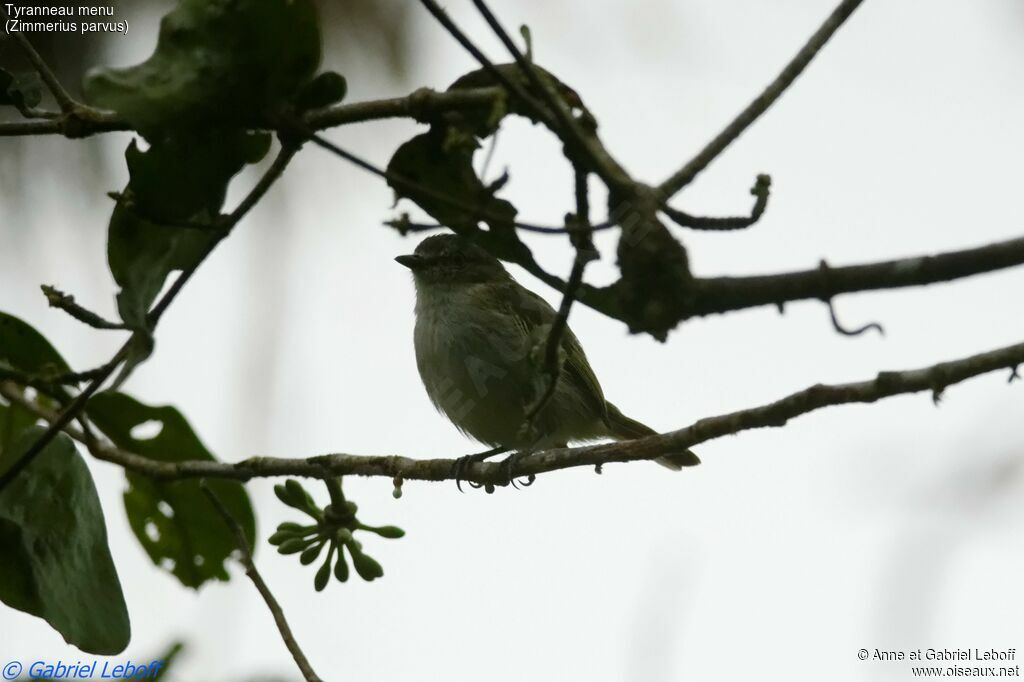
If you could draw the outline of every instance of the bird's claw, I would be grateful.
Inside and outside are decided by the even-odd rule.
[[[507,452],[507,448],[498,447],[479,453],[472,454],[457,458],[452,466],[452,475],[456,482],[457,489],[462,493],[461,483],[467,466],[474,463],[483,461],[492,456]],[[469,485],[474,489],[478,489],[485,486],[485,484],[472,481],[468,481]]]
[[[528,451],[518,451],[513,453],[501,462],[507,483],[517,490],[521,487],[528,487],[534,483],[535,479],[534,474],[529,474],[524,481],[517,481],[513,474],[513,468],[517,461],[530,452]]]

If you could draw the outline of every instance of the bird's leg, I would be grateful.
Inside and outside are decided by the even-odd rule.
[[[483,452],[467,455],[456,459],[452,467],[452,474],[455,479],[458,491],[462,492],[461,484],[462,476],[466,468],[469,464],[483,461],[490,457],[507,452],[510,449],[506,447],[496,447]],[[479,488],[484,485],[470,481],[470,485],[475,488]]]

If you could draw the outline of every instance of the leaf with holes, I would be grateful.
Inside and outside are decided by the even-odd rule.
[[[103,512],[88,468],[67,435],[59,434],[0,494],[0,600],[14,608],[44,619],[72,645],[92,654],[111,655],[122,652],[130,640],[129,617],[115,567],[109,551]],[[32,426],[22,430],[9,447],[15,458],[28,449],[45,430]]]
[[[530,252],[519,239],[515,229],[516,208],[509,202],[494,195],[495,189],[484,185],[477,176],[472,163],[478,143],[470,133],[452,127],[434,126],[429,132],[418,135],[400,146],[388,163],[389,183],[398,196],[410,199],[440,223],[463,235],[472,234],[496,256],[516,263],[530,257]],[[489,229],[485,232],[478,229],[479,222],[485,222]]]
[[[483,219],[494,231],[512,230],[516,209],[508,202],[494,197],[476,175],[472,162],[478,143],[471,135],[452,129],[435,128],[428,132],[418,135],[400,146],[389,162],[388,170],[392,177],[387,181],[399,197],[409,198],[439,222],[458,232],[472,232]]]
[[[153,131],[171,128],[196,128],[211,124],[246,125],[276,111],[312,77],[321,58],[321,37],[315,9],[312,0],[180,0],[175,9],[162,18],[156,50],[145,62],[126,68],[98,68],[88,73],[83,86],[89,103],[115,111],[149,137]]]
[[[168,570],[185,586],[195,588],[212,579],[228,580],[224,562],[236,547],[232,533],[202,492],[196,480],[158,481],[130,471],[127,475],[129,487],[123,498],[132,530],[154,563]],[[215,457],[205,448],[181,413],[171,406],[148,406],[124,394],[109,391],[95,395],[86,410],[93,421],[118,447],[155,461],[170,463],[191,460],[216,461]],[[247,492],[240,483],[217,480],[207,483],[243,529],[250,546],[255,546],[255,520]]]

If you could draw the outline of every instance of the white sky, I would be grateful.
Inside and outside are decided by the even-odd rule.
[[[524,492],[458,494],[452,485],[408,484],[397,502],[386,479],[345,482],[365,521],[401,525],[408,537],[364,543],[385,568],[385,579],[312,589],[313,570],[262,545],[257,560],[313,664],[325,680],[820,680],[909,680],[909,664],[857,661],[857,649],[1024,648],[1024,624],[1019,616],[1024,568],[1021,392],[1000,373],[951,388],[938,410],[925,395],[818,412],[779,430],[747,433],[699,447],[705,465],[676,475],[642,463],[546,475]],[[785,97],[674,203],[690,212],[746,213],[756,172],[770,172],[775,184],[767,215],[751,232],[715,235],[680,232],[697,275],[744,274],[859,262],[979,245],[1020,234],[1020,153],[1024,149],[1023,10],[1014,0],[868,0]],[[227,461],[258,454],[299,457],[330,452],[452,456],[479,450],[432,410],[416,374],[411,340],[413,292],[408,274],[390,260],[415,246],[382,227],[393,197],[383,183],[311,147],[299,157],[280,186],[203,267],[161,323],[156,353],[127,386],[140,399],[181,407],[209,448]],[[866,379],[881,369],[915,368],[1024,339],[1019,297],[1024,270],[923,289],[840,297],[838,314],[849,326],[880,320],[888,336],[839,337],[823,304],[810,302],[688,322],[663,345],[627,334],[623,325],[578,306],[570,320],[610,398],[628,413],[662,430],[774,399],[813,383]],[[655,183],[680,166],[768,82],[834,6],[831,0],[494,1],[507,26],[530,23],[537,60],[574,86],[598,117],[607,146],[638,176]],[[0,205],[0,309],[22,316],[47,334],[76,367],[94,366],[112,353],[120,339],[92,332],[48,309],[37,285],[54,283],[90,306],[112,314],[114,289],[104,265],[108,201],[78,178],[97,173],[99,153],[116,161],[129,138],[110,136],[98,141],[33,140],[17,172],[0,158],[0,182],[21,189],[26,206]],[[189,644],[175,681],[235,680],[271,672],[298,679],[269,614],[244,576],[192,593],[152,566],[127,527],[120,499],[124,477],[115,467],[92,463],[132,618],[134,640],[124,658],[148,656],[176,637]],[[503,132],[492,173],[507,165],[513,177],[507,191],[527,220],[555,223],[570,205],[571,177],[550,134],[518,122]],[[357,65],[325,62],[349,78],[351,99],[396,95],[420,84],[441,88],[475,65],[425,14],[415,29],[417,61],[406,84],[366,81]],[[40,620],[0,608],[0,660],[85,659]],[[335,130],[332,139],[380,163],[417,127],[392,122]],[[294,515],[274,499],[269,481],[250,485],[263,537]],[[566,272],[572,252],[560,239],[533,238],[538,256],[555,271]],[[123,47],[125,63],[149,53],[156,27],[135,24]],[[597,283],[612,279],[614,235],[605,234],[605,259],[588,274]],[[465,0],[451,0],[448,8],[477,36],[485,35]],[[124,183],[121,163],[102,190]],[[553,301],[552,292],[525,276],[522,281]],[[236,199],[253,178],[232,186]]]

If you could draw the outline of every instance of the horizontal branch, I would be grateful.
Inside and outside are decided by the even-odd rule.
[[[484,108],[494,104],[497,98],[503,96],[503,90],[497,86],[471,89],[462,89],[440,92],[427,88],[420,88],[407,96],[345,104],[308,112],[304,117],[305,126],[314,130],[321,130],[348,124],[393,118],[411,118],[422,121],[445,112]]]
[[[787,273],[754,276],[701,278],[693,280],[693,302],[688,316],[700,316],[771,304],[778,305],[790,301],[811,299],[826,300],[843,293],[924,285],[953,280],[973,275],[1000,270],[1024,264],[1024,237],[993,243],[982,247],[852,266],[832,267],[823,264],[816,269]]]
[[[306,113],[303,120],[305,126],[313,130],[321,130],[354,123],[393,118],[412,118],[416,120],[425,120],[445,112],[485,107],[493,103],[501,94],[501,89],[495,87],[438,92],[427,88],[418,89],[407,96],[342,104]],[[0,123],[0,136],[66,135],[70,137],[81,137],[101,133],[133,130],[131,125],[114,114],[87,109],[48,120],[8,122]],[[268,123],[255,129],[273,130],[274,126]]]
[[[818,384],[766,405],[703,419],[676,431],[629,441],[574,448],[554,449],[523,456],[515,463],[513,475],[521,476],[577,467],[652,459],[722,437],[758,428],[781,427],[793,418],[826,407],[854,403],[872,403],[891,396],[929,391],[938,396],[949,386],[977,376],[999,370],[1009,370],[1011,382],[1017,375],[1016,368],[1024,363],[1024,342],[999,349],[916,370],[880,372],[874,379],[861,382],[833,385]],[[347,475],[380,476],[394,479],[438,481],[454,480],[455,459],[433,459],[421,460],[400,456],[362,456],[346,454],[332,454],[302,459],[255,457],[236,463],[193,461],[174,463],[159,462],[89,439],[72,426],[64,430],[78,440],[86,442],[95,457],[156,479],[218,478],[245,481],[255,478],[287,476],[325,478]],[[508,470],[499,463],[472,463],[462,469],[461,480],[483,484],[501,485],[507,482]],[[0,394],[27,407],[44,419],[53,419],[56,415],[20,397],[18,393],[0,385]]]
[[[114,114],[107,112],[88,113],[77,112],[70,114],[44,120],[0,122],[0,137],[59,135],[75,138],[88,136],[93,134],[132,130],[131,125]]]

